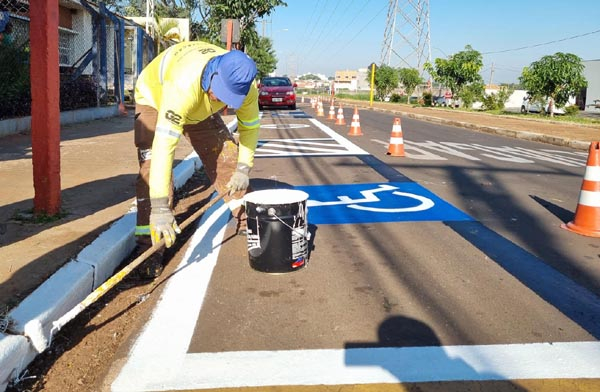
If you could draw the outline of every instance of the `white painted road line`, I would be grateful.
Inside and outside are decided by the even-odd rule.
[[[113,384],[113,391],[142,391],[250,387],[290,385],[331,385],[444,381],[470,381],[559,378],[600,378],[600,342],[580,342],[575,343],[547,343],[504,345],[386,348],[374,348],[339,350],[262,351],[188,354],[174,365],[159,358],[154,359],[169,369],[169,378],[148,380],[143,384],[130,384],[128,389],[116,389]]]
[[[572,167],[580,167],[585,165],[586,161],[581,154],[567,151],[529,149],[518,147],[501,146],[501,147],[462,143],[427,141],[423,142],[405,141],[404,145],[406,156],[412,159],[419,160],[447,160],[449,159],[437,154],[444,154],[461,158],[471,161],[480,161],[482,156],[488,158],[501,161],[523,164],[531,164],[545,161]],[[372,142],[383,145],[386,149],[389,148],[389,142],[377,139],[370,139]],[[479,156],[472,155],[476,152]],[[472,152],[471,154],[464,152],[466,151]]]
[[[369,153],[356,145],[346,138],[345,138],[334,131],[333,130],[317,120],[313,119],[308,120],[311,122],[333,139],[337,141],[341,145],[345,146],[350,153],[358,155],[370,155]]]

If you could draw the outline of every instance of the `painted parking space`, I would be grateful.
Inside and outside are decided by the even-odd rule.
[[[309,194],[308,205],[311,223],[317,224],[347,224],[389,222],[428,221],[464,221],[473,220],[470,216],[454,207],[423,187],[413,182],[394,183],[345,184],[314,186],[300,186],[294,187]]]
[[[600,367],[589,359],[600,357],[600,344],[596,341],[508,344],[466,344],[431,345],[420,347],[394,347],[382,346],[311,349],[251,349],[223,350],[221,345],[218,352],[194,351],[192,342],[198,314],[203,313],[215,317],[215,313],[223,313],[228,297],[219,296],[217,312],[208,306],[206,294],[218,275],[213,273],[220,257],[230,260],[225,233],[229,212],[222,203],[203,218],[178,269],[171,279],[153,316],[134,346],[128,362],[112,387],[113,391],[145,391],[282,386],[359,385],[383,383],[448,381],[453,380],[494,380],[564,378],[600,378]],[[370,182],[372,183],[293,186],[308,193],[309,223],[317,225],[352,224],[412,221],[455,221],[457,225],[469,225],[474,220],[417,184],[410,182]],[[258,301],[263,299],[271,313],[259,313],[258,317],[275,320],[277,312],[273,302],[280,302],[281,278],[273,277],[273,287],[266,285],[252,297],[250,292],[240,291],[254,307],[245,309],[255,312]],[[355,145],[312,118],[313,125],[327,134],[327,140],[344,150],[343,155],[351,155]],[[344,259],[344,274],[357,276],[348,257]],[[309,324],[291,323],[287,325],[302,335]],[[278,156],[311,157],[314,152],[295,151],[295,156],[289,152]],[[316,247],[322,251],[332,246],[351,247],[347,237],[345,243]],[[362,295],[369,287],[358,286],[349,295]],[[301,313],[296,301],[287,308],[290,314]],[[303,132],[303,128],[285,129],[269,129],[273,132]],[[334,152],[322,151],[324,159],[339,159]],[[337,227],[328,226],[320,230],[320,238]],[[233,339],[244,339],[243,330],[236,335],[224,333]],[[312,142],[319,138],[299,138],[296,133],[292,139]],[[250,317],[250,314],[234,313],[230,317]],[[465,227],[471,236],[481,231]],[[436,269],[443,267],[442,258],[438,258]],[[253,334],[268,333],[268,328],[264,331],[253,329]],[[222,322],[219,326],[222,335],[227,326]],[[292,285],[286,291],[302,292]],[[297,302],[307,301],[298,293]],[[252,277],[252,272],[245,270],[243,275]],[[275,157],[271,152],[261,158]],[[490,261],[477,260],[479,265]],[[426,264],[425,258],[417,264]],[[316,262],[311,271],[318,267]]]
[[[202,310],[205,296],[223,244],[225,228],[229,213],[225,205],[221,203],[213,207],[202,219],[184,259],[177,270],[186,272],[173,274],[152,318],[144,329],[130,353],[128,361],[111,387],[113,392],[140,391],[155,391],[281,386],[348,385],[408,382],[467,381],[562,378],[569,379],[600,378],[600,363],[591,359],[600,357],[600,342],[561,342],[522,344],[455,345],[447,346],[347,348],[343,349],[267,350],[214,352],[190,352],[189,348],[197,316]]]

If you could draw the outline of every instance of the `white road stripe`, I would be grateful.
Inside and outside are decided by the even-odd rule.
[[[369,153],[359,147],[334,131],[333,130],[317,120],[313,119],[309,119],[310,123],[311,122],[328,135],[342,145],[345,146],[349,153],[359,155],[369,155]]]
[[[473,161],[477,161],[482,160],[478,157],[464,152],[465,151],[472,151],[477,152],[484,157],[496,160],[528,164],[538,161],[545,161],[572,167],[579,167],[585,165],[585,160],[576,158],[583,155],[578,152],[573,152],[553,150],[538,150],[504,146],[500,147],[463,143],[426,141],[424,142],[404,141],[404,145],[406,156],[412,159],[421,160],[448,160],[444,157],[433,153],[430,150],[443,154],[447,154]],[[600,167],[592,167],[590,178],[594,181],[600,181]],[[389,142],[377,139],[371,139],[371,141],[385,146],[385,148],[389,148]],[[531,158],[526,160],[524,157]]]
[[[536,379],[553,378],[600,378],[600,342],[585,342],[426,347],[267,351],[209,353],[187,353],[195,326],[220,249],[230,211],[222,204],[204,215],[183,260],[169,282],[150,320],[133,346],[128,361],[112,385],[112,391],[118,392],[221,388],[232,387],[280,385],[324,385],[471,380]]]

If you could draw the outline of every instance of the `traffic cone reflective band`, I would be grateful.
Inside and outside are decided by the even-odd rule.
[[[343,111],[341,103],[340,102],[340,107],[339,107],[337,116],[335,124],[338,125],[346,125],[345,119],[344,118]]]
[[[405,155],[404,149],[403,136],[401,126],[400,118],[395,118],[390,139],[387,155],[404,157]]]
[[[317,105],[317,116],[319,117],[323,117],[324,115],[323,105],[321,101],[319,101]]]
[[[592,142],[590,146],[588,159],[578,203],[573,221],[566,224],[561,225],[561,227],[570,231],[583,235],[593,237],[600,237],[600,142]]]
[[[334,103],[332,99],[331,105],[329,110],[328,119],[330,120],[334,120],[336,119]]]
[[[362,134],[360,126],[360,123],[358,111],[357,107],[355,106],[354,114],[353,115],[350,130],[348,134],[348,135],[355,136],[361,136]]]

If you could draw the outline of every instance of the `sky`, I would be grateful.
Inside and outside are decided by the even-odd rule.
[[[585,60],[600,60],[600,0],[503,0],[429,0],[431,59],[443,58],[463,50],[467,44],[482,54],[484,66],[481,73],[486,83],[516,83],[523,68],[545,56],[559,52],[572,53]],[[333,77],[336,70],[354,70],[367,67],[371,63],[381,64],[383,43],[388,19],[389,0],[285,0],[288,7],[277,7],[270,16],[257,23],[258,34],[271,37],[278,61],[277,74],[299,75],[307,73],[318,73]],[[408,67],[400,58],[405,57],[416,66],[416,57],[409,55],[410,51],[401,34],[408,37],[409,42],[416,42],[418,35],[404,20],[398,11],[393,46],[400,56],[392,55],[389,65],[395,67]],[[409,5],[409,0],[398,0],[399,9],[410,15],[416,15]]]

